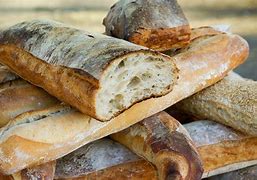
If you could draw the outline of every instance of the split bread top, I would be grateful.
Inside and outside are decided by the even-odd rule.
[[[121,0],[114,4],[111,8],[108,14],[105,18],[103,22],[106,28],[106,34],[117,38],[124,39],[137,44],[156,50],[160,51],[164,51],[168,50],[172,48],[179,48],[184,46],[188,44],[190,40],[190,32],[191,32],[189,24],[181,8],[176,0],[161,0],[157,1],[149,0]]]
[[[49,93],[61,100],[75,107],[84,113],[99,120],[106,121],[116,116],[134,104],[148,98],[161,96],[170,92],[178,78],[178,71],[174,62],[170,57],[150,50],[144,47],[133,44],[129,42],[100,34],[92,33],[76,29],[54,21],[38,20],[20,23],[7,29],[0,34],[0,62],[8,67],[26,80],[44,89]]]
[[[88,143],[122,130],[154,114],[163,110],[181,100],[207,87],[221,79],[225,76],[227,72],[241,64],[247,57],[249,48],[245,40],[236,35],[219,34],[219,35],[198,38],[190,44],[187,51],[181,53],[173,57],[180,70],[180,77],[172,92],[166,95],[161,97],[149,99],[136,104],[118,116],[106,122],[100,122],[91,117],[81,113],[74,109],[67,106],[63,106],[55,107],[40,111],[27,112],[11,120],[9,124],[2,128],[0,134],[0,171],[5,174],[11,174],[21,170],[32,165],[48,162],[61,157]],[[32,57],[28,54],[22,54],[24,59]]]

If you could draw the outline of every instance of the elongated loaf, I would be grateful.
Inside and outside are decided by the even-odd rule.
[[[157,176],[155,169],[150,163],[148,163],[140,158],[128,149],[122,145],[118,143],[107,138],[103,138],[103,139],[90,143],[63,157],[57,160],[55,179],[65,179],[69,178],[71,179],[79,177],[89,177],[95,174],[99,174],[100,179],[108,178],[116,176],[116,180],[120,175],[124,180],[124,178],[128,179],[129,176],[134,178],[141,177],[146,179],[147,175],[153,175],[153,178]],[[134,165],[140,168],[135,171],[136,168],[131,166]],[[127,171],[133,173],[128,176]],[[122,171],[117,169],[122,168]],[[143,169],[142,171],[142,166],[144,163]],[[150,169],[147,172],[146,169]],[[150,172],[151,174],[147,173]]]
[[[108,120],[117,115],[137,102],[141,101],[148,98],[161,96],[166,94],[172,90],[178,76],[176,67],[173,60],[167,56],[147,49],[141,46],[100,34],[91,33],[73,28],[57,22],[51,21],[35,20],[33,21],[20,23],[4,31],[0,35],[0,62],[6,65],[20,76],[25,79],[34,84],[41,87],[59,99],[77,108],[82,112],[95,118],[104,121]]]
[[[143,157],[154,164],[158,170],[159,179],[163,180],[167,179],[196,180],[201,179],[203,171],[202,164],[199,156],[196,149],[186,131],[180,123],[165,112],[161,112],[146,119],[134,125],[123,131],[111,135],[111,139],[112,138],[117,141],[126,146],[134,152],[140,156]]]
[[[112,6],[108,14],[105,18],[103,22],[106,28],[106,34],[112,36],[127,40],[134,43],[156,50],[160,51],[164,51],[173,48],[179,48],[184,46],[189,43],[190,39],[190,27],[188,22],[181,8],[178,4],[176,0],[161,0],[157,1],[149,0],[120,0]]]
[[[1,127],[7,124],[10,120],[11,119],[24,112],[26,112],[32,110],[37,110],[49,107],[58,104],[59,102],[57,99],[51,96],[43,90],[32,85],[23,80],[17,80],[15,81],[10,81],[5,83],[1,85],[0,92],[0,108],[1,106],[0,115],[0,127]]]
[[[210,119],[216,121],[234,128],[248,134],[257,136],[257,82],[255,81],[243,79],[230,74],[226,78],[214,85],[179,103],[175,107],[181,110],[198,118],[203,119]]]
[[[29,112],[15,118],[10,123],[0,130],[0,172],[7,174],[11,174],[35,164],[39,164],[51,161],[63,156],[88,143],[124,129],[154,114],[163,110],[181,100],[220,80],[226,73],[240,64],[244,61],[248,54],[248,45],[243,39],[236,35],[218,35],[210,37],[203,37],[201,42],[198,37],[198,41],[192,43],[188,50],[173,57],[176,61],[177,66],[180,68],[180,77],[172,92],[162,97],[149,99],[136,104],[118,116],[107,122],[100,122],[68,106],[54,107],[46,110]]]
[[[257,146],[257,137],[249,136],[241,133],[228,127],[218,123],[211,121],[204,120],[202,121],[198,121],[183,125],[185,126],[197,148],[202,160],[204,168],[204,172],[203,177],[208,177],[223,173],[232,171],[253,165],[257,164],[257,154],[256,150]]]
[[[54,178],[56,165],[56,161],[53,161],[51,162],[36,166],[25,169],[17,173],[12,175],[13,180],[53,180]]]
[[[257,155],[256,151],[257,145],[257,138],[252,136],[248,136],[221,124],[217,123],[213,121],[202,120],[186,124],[184,126],[190,135],[201,157],[204,167],[204,173],[202,177],[203,178],[214,176],[220,174],[226,173],[247,167],[257,164]],[[105,175],[119,173],[119,167],[123,168],[131,166],[129,162],[121,160],[125,157],[120,157],[120,161],[114,166],[110,166],[105,168],[99,171],[97,169],[93,174],[95,175],[99,173],[99,178],[106,178]],[[156,171],[155,169],[149,169],[149,166],[141,166],[140,171],[146,172],[144,174],[152,173]],[[141,164],[145,164],[139,159],[135,159],[133,162],[138,165]],[[93,165],[88,161],[83,166],[89,167]],[[87,179],[91,176],[85,174],[85,175],[80,178]],[[70,160],[65,163],[72,165],[74,161]],[[137,147],[140,143],[139,141],[136,143]],[[105,149],[110,149],[107,145]],[[157,133],[161,136],[163,133]],[[102,148],[101,144],[97,144]],[[119,157],[115,156],[114,158],[116,159]],[[133,142],[133,137],[130,141]],[[99,172],[104,172],[103,175]],[[71,176],[70,179],[74,179]],[[179,145],[179,142],[176,144]],[[97,156],[97,153],[94,155]],[[154,177],[157,179],[157,176]],[[91,156],[95,156],[91,154]],[[128,138],[129,136],[125,137]]]
[[[3,83],[14,80],[19,78],[16,74],[12,73],[7,67],[0,64],[0,84]]]

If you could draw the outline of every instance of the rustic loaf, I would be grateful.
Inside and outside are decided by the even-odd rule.
[[[203,163],[204,168],[204,172],[203,177],[208,177],[223,173],[232,171],[253,165],[257,164],[257,154],[256,150],[257,146],[257,137],[251,136],[246,135],[239,132],[221,124],[211,121],[204,120],[202,121],[198,121],[183,125],[189,133],[192,139],[195,144],[200,155]]]
[[[57,99],[51,96],[43,90],[32,85],[23,80],[14,80],[16,81],[11,81],[1,84],[0,89],[0,105],[1,109],[0,114],[0,127],[2,127],[8,123],[11,119],[24,112],[26,112],[32,110],[37,110],[46,108],[59,103]]]
[[[177,69],[172,59],[167,56],[147,49],[147,48],[101,34],[91,33],[73,28],[57,22],[44,20],[35,20],[33,21],[20,23],[7,29],[0,34],[0,62],[6,65],[20,76],[25,79],[34,84],[41,87],[59,99],[77,108],[82,112],[95,118],[104,121],[108,120],[117,115],[135,103],[151,97],[156,97],[164,95],[171,91],[177,79]]]
[[[248,136],[241,133],[223,125],[212,121],[203,120],[185,124],[184,126],[189,133],[201,157],[204,167],[204,173],[202,177],[203,178],[214,176],[220,174],[226,173],[247,167],[257,164],[257,155],[256,151],[257,145],[257,138],[252,136]],[[114,156],[110,161],[114,162],[115,159],[120,159],[119,163],[113,164],[100,170],[101,169],[94,168],[94,172],[92,172],[92,176],[98,175],[97,178],[104,179],[113,174],[117,173],[118,175],[121,173],[119,168],[126,169],[131,168],[131,162],[124,160],[123,162],[123,157]],[[140,173],[145,174],[152,174],[153,179],[157,179],[157,170],[154,168],[149,168],[149,165],[144,165],[145,161],[144,161],[139,158],[134,158],[133,164],[140,167],[140,172],[136,173],[133,170],[131,173],[132,178],[134,174],[139,175]],[[84,175],[78,174],[72,177],[67,175],[62,178],[68,177],[73,180],[75,180],[78,175],[82,175],[80,178],[84,180],[89,179],[90,175],[85,173]],[[74,166],[74,160],[70,159],[69,161],[61,161],[67,165]],[[83,169],[82,166],[91,167],[92,163],[88,161],[82,165],[80,165],[80,169]],[[117,145],[117,147],[121,150],[115,149],[115,151],[123,151],[124,147]],[[95,150],[96,153],[91,153],[90,156],[93,157],[97,156],[97,151]],[[106,145],[105,148],[111,151],[110,146]],[[97,145],[103,148],[104,144],[99,144]],[[136,145],[141,144],[139,142],[135,143]],[[125,159],[129,157],[126,153],[126,157]],[[175,145],[178,146],[179,142]],[[95,145],[94,149],[97,149]],[[133,143],[133,138],[131,140]],[[159,134],[160,136],[163,134]],[[233,172],[230,174],[234,174]],[[154,172],[156,175],[154,176]]]
[[[158,171],[158,175],[159,179],[164,180],[164,179],[197,180],[202,177],[203,170],[201,161],[196,149],[188,134],[182,125],[176,120],[163,111],[154,115],[128,128],[123,131],[111,135],[111,138],[119,142],[127,147],[140,156],[146,159],[150,162],[154,164]]]
[[[257,136],[257,81],[247,80],[239,77],[234,74],[231,74],[219,82],[212,86],[178,103],[175,107],[184,112],[195,116],[200,119],[210,119],[229,126],[248,134]]]
[[[188,51],[186,51],[173,57],[177,65],[180,69],[180,77],[172,92],[162,97],[149,99],[136,104],[115,118],[107,122],[100,122],[67,106],[54,107],[46,110],[30,112],[21,115],[12,120],[8,125],[1,129],[0,136],[0,172],[7,174],[11,174],[21,170],[32,165],[44,163],[54,160],[63,156],[88,143],[124,129],[154,114],[163,110],[177,102],[214,83],[224,77],[226,73],[240,64],[244,61],[248,54],[248,45],[243,39],[236,35],[218,35],[209,37],[202,37],[202,41],[193,41]]]
[[[176,0],[161,0],[157,1],[149,0],[120,0],[112,6],[108,14],[105,18],[103,22],[105,26],[106,30],[106,34],[117,38],[124,39],[129,41],[155,50],[162,51],[168,50],[172,48],[179,48],[184,46],[189,43],[190,39],[190,26],[182,10]]]

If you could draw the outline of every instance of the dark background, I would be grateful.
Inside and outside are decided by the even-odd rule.
[[[10,26],[21,21],[39,18],[44,18],[53,19],[64,22],[89,31],[104,32],[104,28],[102,25],[102,20],[108,12],[110,6],[116,2],[115,0],[86,0],[82,1],[76,0],[0,0],[0,29]],[[192,27],[196,27],[208,25],[227,24],[231,25],[232,32],[239,34],[247,40],[251,48],[251,52],[247,62],[235,70],[244,77],[245,77],[257,80],[257,0],[245,0],[241,1],[235,0],[178,0],[191,24]]]

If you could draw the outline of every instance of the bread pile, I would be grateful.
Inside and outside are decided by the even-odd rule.
[[[191,28],[177,1],[121,0],[112,6],[103,22],[106,28],[105,35],[80,30],[58,22],[47,20],[37,20],[16,24],[0,33],[0,125],[0,179],[20,179],[24,180],[45,179],[81,179],[176,179],[195,180],[233,171],[257,164],[257,130],[257,107],[256,82],[244,79],[231,71],[245,61],[250,50],[247,43],[241,36],[210,27]],[[256,176],[256,172],[247,176]],[[227,178],[223,174],[221,178]]]

